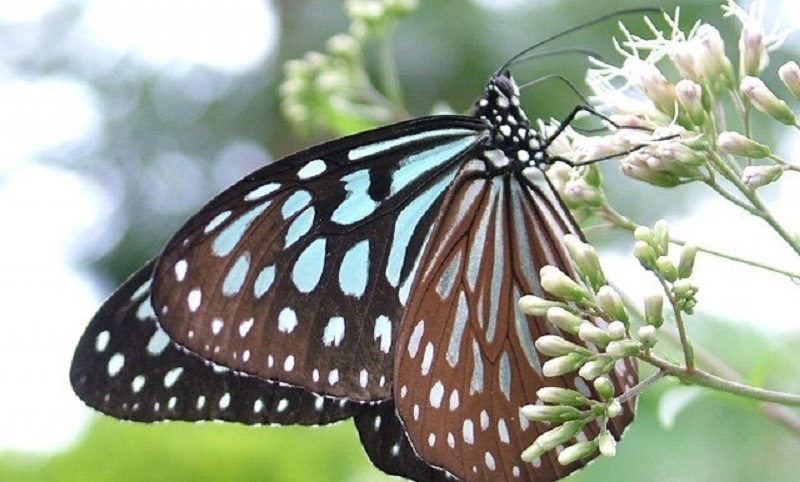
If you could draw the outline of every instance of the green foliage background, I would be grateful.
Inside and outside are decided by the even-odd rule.
[[[158,114],[164,89],[180,91],[182,79],[169,81],[129,60],[117,68],[125,75],[99,76],[70,61],[68,52],[20,65],[34,75],[68,73],[91,84],[107,108],[123,102],[125,93],[135,89],[138,103],[125,117],[111,117],[104,129],[110,133],[95,153],[54,153],[51,162],[70,167],[98,182],[117,182],[124,212],[120,214],[123,235],[112,250],[85,254],[85,262],[110,290],[156,252],[186,217],[225,185],[207,181],[194,205],[167,209],[143,202],[153,188],[144,172],[164,151],[179,151],[199,159],[206,171],[217,169],[211,161],[231,139],[249,139],[265,147],[275,159],[326,137],[319,133],[312,139],[298,136],[280,119],[277,92],[282,62],[322,48],[327,37],[346,29],[347,23],[340,2],[286,0],[274,3],[280,14],[280,40],[277,53],[256,70],[224,80],[233,84],[227,95],[206,105],[190,124],[180,120],[198,107],[177,95],[171,99],[169,118]],[[219,481],[242,480],[279,481],[376,481],[388,479],[369,464],[350,421],[326,428],[276,427],[247,427],[212,423],[139,425],[97,416],[76,445],[62,453],[45,456],[0,452],[0,481]],[[757,410],[755,403],[705,392],[678,416],[671,430],[659,423],[657,407],[668,382],[642,396],[638,417],[619,447],[617,459],[598,461],[569,480],[702,481],[796,480],[800,470],[800,442]],[[492,72],[516,51],[576,24],[610,12],[610,3],[578,0],[518,2],[515,11],[486,10],[467,0],[422,1],[421,9],[398,26],[392,42],[409,112],[423,116],[441,99],[459,110],[466,110]],[[728,329],[732,320],[707,321],[690,326],[697,343],[708,346],[757,384],[798,392],[799,362],[774,357],[799,340],[765,340],[755,333]],[[681,201],[652,188],[635,191],[627,183],[612,195],[616,206],[644,222],[674,215],[694,202],[691,189]],[[562,117],[579,100],[561,83],[547,83],[527,91],[524,100],[529,115]],[[529,80],[551,73],[561,73],[580,87],[585,60],[571,58],[529,62],[515,70],[516,77]],[[692,2],[614,2],[613,9],[654,5],[670,8],[681,3],[687,25],[695,19],[717,20],[721,17],[717,1]],[[608,54],[612,22],[570,36],[566,45],[592,48]],[[74,9],[52,18],[54,38],[76,18]],[[235,164],[221,177],[231,182],[256,166]],[[209,81],[219,80],[222,73],[194,72]],[[618,180],[611,173],[610,192]],[[736,37],[725,36],[731,46]],[[721,28],[731,21],[718,21]]]

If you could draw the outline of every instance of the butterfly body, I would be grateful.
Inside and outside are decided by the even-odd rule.
[[[586,462],[563,467],[550,458],[523,464],[518,454],[549,427],[520,418],[519,407],[535,400],[538,387],[560,385],[590,394],[594,391],[577,377],[544,379],[534,340],[557,329],[516,309],[521,294],[544,295],[537,276],[542,266],[552,264],[573,275],[561,238],[581,232],[544,175],[549,139],[539,137],[520,107],[518,90],[510,76],[498,75],[491,80],[472,117],[446,116],[422,118],[332,141],[297,153],[255,172],[216,197],[175,234],[160,256],[127,281],[99,310],[77,348],[71,375],[76,392],[90,405],[113,416],[141,421],[219,419],[253,423],[322,424],[353,416],[369,457],[382,470],[418,480],[556,480]],[[636,382],[635,367],[620,362],[614,381],[620,391]],[[613,426],[616,437],[632,418],[632,404]]]

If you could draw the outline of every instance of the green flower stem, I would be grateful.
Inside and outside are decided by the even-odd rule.
[[[746,381],[737,371],[701,347],[696,347],[694,352],[699,363],[717,375],[743,385]],[[800,416],[794,411],[785,406],[774,403],[763,402],[758,405],[766,415],[796,434],[800,437]],[[661,330],[661,333],[667,340],[679,345],[680,342],[678,334],[673,328],[664,326]]]
[[[737,198],[728,192],[714,180],[705,180],[705,183],[721,196],[730,202],[751,214],[755,216],[761,217],[761,213],[757,209],[750,205]]]
[[[597,226],[593,226],[583,230],[587,234],[591,232],[616,228],[632,232],[640,225],[616,211],[607,204],[603,206],[599,216],[608,221],[608,224]],[[699,251],[722,258],[759,268],[789,277],[794,280],[800,280],[800,273],[793,272],[769,265],[737,256],[728,254],[709,248],[701,246],[697,246]],[[670,236],[670,242],[682,246],[687,244],[687,241]]]
[[[667,282],[659,274],[658,278],[665,294],[672,308],[676,326],[678,331],[681,347],[683,351],[686,370],[692,371],[696,369],[694,349],[688,337],[682,311],[677,307],[677,303]]]
[[[774,154],[771,154],[768,158],[774,161],[778,164],[782,166],[786,170],[794,171],[796,172],[800,172],[800,166],[794,164],[789,162]]]
[[[800,395],[763,389],[728,380],[696,368],[681,367],[651,353],[641,353],[638,358],[660,369],[666,375],[673,376],[684,382],[765,402],[780,403],[778,404],[800,407]]]
[[[666,376],[666,372],[663,370],[658,370],[639,383],[635,386],[619,396],[615,398],[619,403],[623,403],[632,398],[642,393],[648,389],[659,380]]]
[[[750,260],[737,256],[724,253],[710,248],[706,248],[701,246],[697,246],[698,250],[705,253],[721,258],[726,259],[740,263],[769,271],[786,276],[791,279],[796,281],[800,281],[800,273],[793,272],[772,266],[756,261]],[[670,242],[682,246],[688,243],[684,240],[670,236]]]
[[[757,193],[748,189],[742,184],[740,180],[737,180],[742,192],[759,212],[758,216],[764,220],[799,256],[800,254],[800,239],[787,231],[773,216],[760,197]]]

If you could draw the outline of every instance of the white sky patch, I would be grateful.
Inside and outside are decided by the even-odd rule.
[[[93,42],[120,55],[131,54],[148,63],[160,66],[175,63],[205,66],[231,72],[246,70],[258,65],[272,50],[277,39],[277,19],[273,7],[263,0],[173,0],[166,2],[155,0],[95,0],[88,4],[82,26]]]
[[[23,1],[13,0],[0,0],[0,23],[9,23],[7,24],[34,22],[51,11],[61,0],[27,0]]]
[[[0,190],[0,216],[5,226],[0,257],[0,291],[3,295],[3,315],[0,319],[3,347],[0,351],[0,381],[7,395],[0,398],[0,450],[19,450],[33,452],[56,450],[69,444],[83,425],[89,412],[73,394],[69,383],[68,372],[74,348],[81,333],[102,299],[92,282],[69,265],[74,243],[104,215],[102,206],[111,204],[96,188],[75,175],[54,169],[29,164],[6,176]]]
[[[90,88],[82,82],[66,77],[51,77],[32,81],[20,78],[0,79],[0,103],[3,107],[0,111],[0,132],[4,132],[0,139],[0,168],[12,167],[46,151],[64,144],[84,141],[89,141],[98,128],[100,120],[94,95]]]

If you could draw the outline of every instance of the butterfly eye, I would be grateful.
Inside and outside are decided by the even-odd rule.
[[[564,467],[546,457],[523,463],[520,453],[550,427],[522,418],[519,408],[534,401],[539,387],[557,385],[588,393],[590,388],[576,377],[545,378],[534,340],[557,329],[515,307],[521,294],[544,296],[537,273],[548,264],[574,275],[562,238],[581,232],[544,175],[528,176],[522,172],[547,165],[546,140],[540,139],[519,107],[518,90],[511,77],[500,75],[492,79],[473,116],[438,116],[414,120],[332,141],[287,157],[255,172],[217,196],[177,232],[158,257],[139,271],[105,302],[91,322],[77,348],[70,376],[76,393],[91,406],[114,417],[140,421],[220,419],[245,423],[324,424],[353,417],[368,456],[380,470],[416,480],[554,480],[568,474],[587,460]],[[617,386],[626,387],[637,380],[635,366],[623,365],[612,375]],[[633,416],[633,400],[615,420],[612,433],[618,438]],[[600,429],[590,423],[579,437],[594,438]]]

